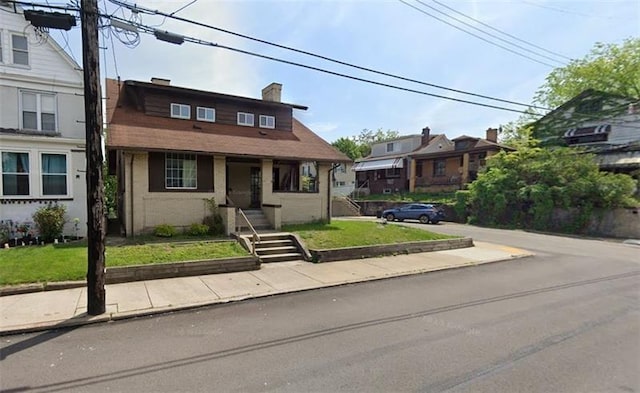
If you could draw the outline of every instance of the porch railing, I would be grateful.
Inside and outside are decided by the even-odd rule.
[[[358,197],[360,196],[360,192],[365,188],[369,188],[369,179],[368,179],[358,186],[356,190],[354,190],[353,195],[353,196]]]
[[[237,208],[237,210],[241,217],[244,219],[252,233],[251,242],[251,251],[253,255],[257,255],[256,248],[256,244],[259,240],[259,236],[257,232],[254,228],[241,208]],[[239,231],[239,225],[238,227],[238,233]]]

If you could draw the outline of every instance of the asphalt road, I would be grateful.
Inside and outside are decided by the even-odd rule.
[[[4,392],[105,391],[140,392],[218,391],[223,392],[287,391],[292,392],[375,391],[469,392],[640,392],[640,247],[607,242],[445,224],[427,229],[471,235],[476,239],[529,249],[539,254],[535,257],[481,266],[298,293],[133,320],[37,334],[1,337],[0,387]]]

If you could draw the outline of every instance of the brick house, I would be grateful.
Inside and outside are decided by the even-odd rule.
[[[204,199],[215,198],[226,226],[227,235],[235,231],[236,209],[255,209],[262,212],[272,228],[279,229],[282,224],[308,222],[330,218],[331,170],[334,164],[351,162],[349,158],[334,148],[293,117],[293,110],[307,110],[302,106],[280,102],[282,86],[274,83],[262,90],[262,100],[172,86],[168,80],[153,78],[151,82],[107,80],[107,147],[110,171],[118,177],[118,214],[122,233],[128,235],[151,231],[156,226],[164,223],[183,227],[200,222],[207,213]]]
[[[450,140],[443,134],[429,136],[429,129],[425,128],[423,132],[423,138],[428,139],[429,143],[410,154],[409,188],[410,192],[430,192],[451,191],[461,189],[467,184],[476,179],[479,170],[484,166],[486,158],[502,150],[514,150],[497,142],[497,129],[489,128],[486,132],[486,138],[480,138],[463,135]]]

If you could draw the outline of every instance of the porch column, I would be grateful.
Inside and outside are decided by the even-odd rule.
[[[223,205],[227,203],[226,200],[226,156],[214,156],[213,169],[212,175],[214,180],[214,196],[215,200],[218,205]]]
[[[416,173],[416,160],[411,158],[410,162],[410,166],[409,185],[409,192],[413,193],[415,191]]]
[[[469,175],[469,160],[470,158],[469,153],[464,153],[463,156],[463,163],[461,176],[461,180],[463,185],[468,183]]]
[[[273,190],[273,159],[261,159],[261,174],[262,178],[261,189],[261,198],[262,204],[278,204],[281,202],[274,199]]]

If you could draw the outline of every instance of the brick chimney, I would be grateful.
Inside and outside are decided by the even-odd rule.
[[[262,91],[262,99],[266,101],[277,102],[281,102],[282,84],[276,83],[272,83],[265,87]]]
[[[422,129],[422,135],[421,144],[422,146],[426,146],[429,142],[430,136],[430,128],[428,127],[426,127]]]
[[[166,86],[170,86],[170,80],[168,79],[153,77],[151,79],[151,83],[154,84]]]
[[[498,137],[498,129],[496,128],[488,128],[486,131],[486,140],[496,143],[497,143]]]

